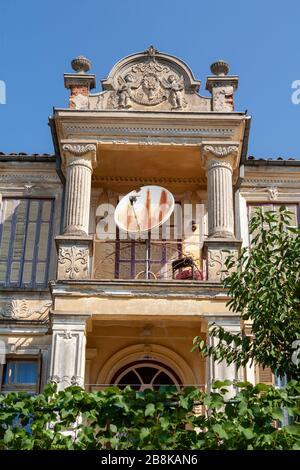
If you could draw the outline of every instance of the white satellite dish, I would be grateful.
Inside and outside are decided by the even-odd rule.
[[[172,193],[166,189],[158,186],[151,185],[149,186],[145,186],[132,191],[122,198],[116,208],[114,215],[115,223],[120,229],[129,233],[133,233],[137,234],[149,231],[161,225],[167,221],[173,212],[175,203]]]

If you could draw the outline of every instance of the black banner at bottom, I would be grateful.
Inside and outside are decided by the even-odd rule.
[[[48,463],[48,464],[57,463],[61,464],[65,462],[69,465],[77,464],[86,466],[91,464],[93,469],[102,468],[115,468],[120,465],[124,468],[131,469],[137,469],[145,466],[149,468],[160,466],[164,468],[171,468],[180,465],[188,465],[192,468],[200,464],[221,464],[223,468],[228,463],[232,469],[233,462],[235,469],[237,464],[249,464],[258,462],[261,464],[266,463],[270,464],[271,462],[288,464],[290,462],[299,461],[299,451],[187,451],[108,451],[1,451],[0,456],[1,465],[6,463],[9,465],[20,462],[20,464]]]

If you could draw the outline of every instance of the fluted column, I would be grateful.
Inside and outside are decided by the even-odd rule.
[[[208,232],[209,238],[234,238],[234,220],[233,197],[233,186],[232,175],[238,150],[238,146],[232,145],[205,145],[202,154],[205,160],[207,171],[208,203]]]
[[[81,235],[87,235],[89,226],[90,201],[91,191],[91,182],[92,172],[96,162],[96,144],[86,143],[88,144],[73,144],[67,143],[63,145],[66,168],[66,184],[65,201],[64,234]]]

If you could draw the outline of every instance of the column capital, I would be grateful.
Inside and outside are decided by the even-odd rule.
[[[91,163],[91,169],[95,168],[97,164],[97,155],[96,157],[97,149],[97,142],[85,141],[70,141],[66,140],[61,142],[63,162],[63,166],[67,166],[69,164],[76,164],[76,161],[79,165],[80,161],[79,158],[83,160]]]
[[[201,155],[203,164],[207,166],[208,169],[214,166],[225,166],[233,170],[238,166],[239,158],[239,146],[238,142],[208,142],[203,144],[201,150]]]
[[[63,336],[66,338],[70,336],[69,332],[80,331],[86,332],[86,325],[92,314],[88,312],[86,313],[82,313],[59,311],[55,310],[50,312],[50,319],[51,327],[52,331],[57,330],[67,333]]]

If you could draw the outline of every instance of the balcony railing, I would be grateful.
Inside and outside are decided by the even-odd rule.
[[[116,240],[110,241],[95,240],[94,245],[93,270],[93,279],[123,279],[127,280],[131,279],[158,280],[191,280],[200,281],[206,278],[205,274],[203,271],[202,248],[199,243],[187,243],[183,241],[174,240],[170,241],[158,240]]]

